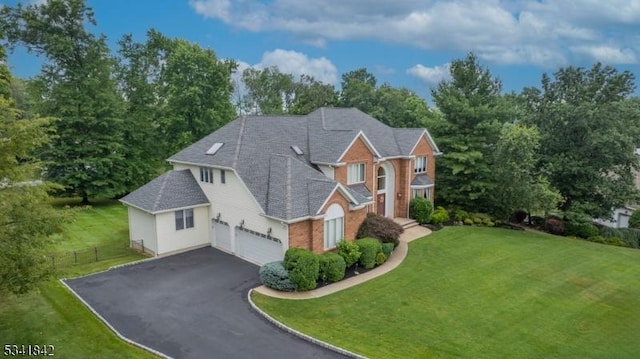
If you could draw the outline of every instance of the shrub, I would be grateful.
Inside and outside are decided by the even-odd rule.
[[[383,216],[378,215],[374,213],[368,213],[365,219],[359,228],[356,237],[359,238],[375,238],[384,243],[393,243],[396,247],[399,243],[399,236],[404,231],[403,227],[392,220]]]
[[[337,243],[338,255],[342,256],[345,261],[347,267],[351,267],[359,260],[361,253],[358,245],[350,241],[342,240]]]
[[[640,248],[640,230],[633,228],[626,228],[624,229],[620,229],[620,235],[616,236],[610,236],[613,237],[618,237],[622,239],[629,247],[636,248]]]
[[[591,242],[599,243],[604,244],[619,246],[623,247],[627,247],[627,244],[621,238],[615,237],[610,237],[606,238],[602,236],[598,235],[597,236],[593,236],[588,238],[587,240]]]
[[[345,275],[346,265],[345,261],[343,257],[336,253],[325,253],[319,256],[319,267],[320,279],[324,281],[335,282],[339,281],[343,279]]]
[[[310,251],[304,249],[294,248],[289,248],[285,254],[284,263],[284,267],[289,271],[289,279],[296,287],[298,291],[305,291],[313,289],[317,286],[317,282],[319,275],[319,259],[317,255]]]
[[[549,218],[545,223],[545,227],[546,231],[552,234],[559,235],[565,235],[566,231],[565,230],[565,226],[563,221],[558,219],[553,218]]]
[[[513,222],[518,223],[522,223],[528,215],[528,212],[524,210],[516,210],[512,215],[510,219]]]
[[[432,215],[431,223],[434,224],[441,224],[446,222],[450,219],[448,211],[443,207],[439,206],[434,212]]]
[[[463,223],[466,225],[473,225],[474,223],[474,222],[471,218],[468,218],[464,219]]]
[[[380,253],[377,253],[375,263],[376,261],[376,265],[381,265],[385,263],[387,259],[386,255],[382,252],[378,252]]]
[[[374,238],[363,238],[355,241],[359,248],[360,249],[361,255],[359,259],[359,263],[366,269],[370,269],[374,267],[376,263],[376,257],[378,253],[382,251],[382,246],[379,240]]]
[[[629,228],[639,228],[640,226],[640,210],[635,210],[632,214],[629,219],[629,225],[628,223]]]
[[[425,224],[429,222],[431,218],[433,211],[433,204],[428,200],[422,197],[416,197],[411,200],[409,206],[409,217],[416,220],[420,224]]]
[[[600,235],[600,231],[594,224],[590,223],[575,223],[569,222],[566,226],[566,234],[576,236],[582,238],[588,238]]]
[[[531,221],[531,224],[535,226],[540,227],[544,225],[545,223],[545,218],[541,216],[532,216],[530,217]]]
[[[473,224],[482,224],[482,218],[474,216],[475,217],[472,217]]]
[[[454,220],[457,222],[462,222],[464,223],[468,218],[469,220],[469,216],[468,212],[460,209],[458,209],[454,211]]]
[[[382,251],[385,255],[387,259],[389,258],[394,248],[393,244],[389,243],[382,243]]]
[[[289,276],[287,271],[284,267],[282,261],[278,261],[269,263],[268,263],[260,267],[259,271],[259,275],[261,283],[266,286],[273,289],[281,291],[296,291],[296,286],[290,281]]]

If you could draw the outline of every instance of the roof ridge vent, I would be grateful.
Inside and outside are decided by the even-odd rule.
[[[225,144],[221,142],[217,142],[213,144],[206,152],[207,155],[215,155],[220,148]]]

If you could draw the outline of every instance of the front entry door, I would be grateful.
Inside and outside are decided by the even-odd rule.
[[[385,199],[386,195],[384,194],[378,194],[377,197],[377,213],[378,215],[385,216],[386,198]]]

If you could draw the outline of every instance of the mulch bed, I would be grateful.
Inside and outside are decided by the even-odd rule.
[[[346,268],[344,278],[341,280],[345,280],[351,277],[368,272],[369,271],[373,269],[366,269],[360,266],[354,266],[356,265]],[[316,289],[332,284],[334,283],[329,282],[325,282],[321,280],[317,281],[317,285]]]

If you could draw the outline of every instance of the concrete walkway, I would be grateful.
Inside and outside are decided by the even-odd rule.
[[[272,297],[284,299],[304,299],[319,298],[354,286],[387,273],[399,266],[405,258],[408,252],[408,243],[416,239],[429,235],[431,232],[429,229],[419,226],[406,229],[400,237],[400,243],[397,248],[393,251],[390,257],[385,263],[378,267],[365,273],[313,290],[304,292],[285,292],[274,290],[263,285],[252,290],[257,292]]]

